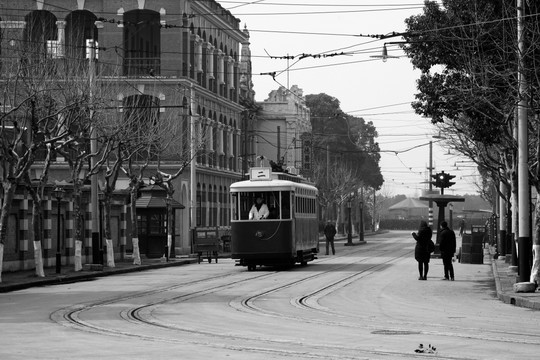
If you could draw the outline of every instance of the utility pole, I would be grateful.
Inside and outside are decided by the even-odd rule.
[[[277,126],[277,156],[276,163],[280,164],[281,154],[281,139],[280,126]]]
[[[195,102],[195,91],[192,83],[190,89],[190,132],[191,136],[190,147],[190,156],[192,160],[190,164],[190,229],[193,230],[196,228],[197,224],[196,222],[197,218],[196,216],[197,212],[197,191],[196,168],[197,164],[196,157],[196,150],[197,142],[199,137],[196,133],[196,128],[195,117],[198,116],[197,112],[197,108]]]
[[[519,208],[518,213],[519,220],[518,247],[518,258],[519,282],[529,282],[531,269],[529,262],[531,251],[529,222],[530,210],[530,205],[528,169],[528,108],[528,92],[525,74],[523,54],[525,53],[523,16],[523,0],[517,0],[517,27],[518,49],[518,84],[519,92],[518,115],[518,204]]]
[[[96,167],[97,143],[96,129],[93,123],[94,114],[93,103],[93,96],[95,84],[95,73],[96,51],[97,45],[94,37],[89,43],[88,51],[89,67],[89,90],[90,110],[89,115],[91,127],[90,136],[90,151],[92,155],[90,161],[90,171],[94,172],[91,176],[91,196],[90,200],[91,208],[91,230],[92,252],[92,264],[103,264],[103,250],[101,247],[99,235],[98,213],[99,209],[98,204],[98,176]]]
[[[429,180],[430,178],[429,185],[429,193],[431,196],[433,188],[431,180],[432,179],[433,161],[433,143],[431,140],[429,143]],[[433,201],[429,199],[428,206],[428,224],[431,228],[433,225]]]
[[[248,172],[248,129],[249,111],[246,109],[243,114],[243,125],[242,123],[243,131],[243,145],[242,143],[243,150],[243,154],[242,171],[243,169],[242,178],[243,180],[246,179],[246,175]]]

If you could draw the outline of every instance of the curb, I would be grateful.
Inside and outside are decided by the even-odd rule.
[[[189,258],[180,260],[161,263],[136,265],[129,266],[122,268],[104,268],[104,270],[87,272],[79,274],[59,275],[50,275],[49,277],[41,278],[37,278],[31,281],[10,284],[0,283],[0,293],[4,293],[18,290],[22,290],[33,287],[72,283],[82,281],[89,281],[96,278],[127,273],[144,271],[148,270],[182,265],[186,264],[197,263],[197,258],[193,259]]]
[[[540,302],[532,301],[527,298],[512,293],[504,292],[502,289],[500,282],[500,278],[495,258],[491,260],[492,270],[495,281],[497,296],[499,300],[507,304],[514,305],[520,307],[527,308],[535,310],[540,310]]]

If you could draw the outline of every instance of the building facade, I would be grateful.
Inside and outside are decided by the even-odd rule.
[[[188,164],[182,173],[173,180],[174,200],[184,205],[186,209],[176,211],[173,222],[176,254],[190,254],[193,228],[217,228],[225,232],[229,225],[230,211],[228,186],[241,178],[243,171],[243,157],[246,123],[250,118],[244,104],[253,101],[249,33],[240,27],[240,20],[215,1],[165,0],[28,0],[12,1],[2,0],[0,18],[3,77],[8,76],[5,61],[18,62],[15,49],[22,46],[39,49],[51,60],[64,64],[75,61],[86,64],[95,59],[94,85],[99,89],[107,89],[107,106],[95,111],[109,111],[117,118],[128,117],[138,118],[141,123],[133,128],[143,133],[147,122],[157,121],[165,127],[173,127],[179,135],[172,140],[169,149],[153,156],[146,172],[145,181],[158,170],[164,173],[176,174],[183,164]],[[129,208],[122,199],[129,182],[127,178],[120,177],[116,184],[117,193],[112,216],[118,220],[113,235],[116,257],[130,251],[130,235]],[[9,236],[10,245],[4,254],[5,264],[13,261],[25,265],[32,256],[27,245],[17,245],[24,241],[25,233],[14,231]],[[14,222],[27,224],[28,198],[20,190],[13,206]],[[59,155],[51,167],[50,182],[69,182],[69,167]],[[62,227],[62,251],[68,262],[73,250],[69,235],[74,226],[67,221]],[[88,232],[91,208],[85,208],[85,255],[90,256],[92,244]],[[56,251],[54,241],[48,241],[43,247],[51,253]],[[55,224],[55,212],[49,211],[50,222]],[[70,204],[62,204],[62,217],[67,210]],[[87,71],[80,76],[89,76]]]

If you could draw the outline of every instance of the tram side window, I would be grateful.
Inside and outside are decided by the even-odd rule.
[[[268,219],[280,219],[281,210],[280,203],[280,192],[271,192],[267,193],[268,197],[268,201],[267,203],[269,210],[269,214]]]
[[[281,201],[282,219],[290,219],[291,217],[291,198],[290,191],[282,191],[281,194]]]
[[[231,193],[231,219],[234,220],[239,220],[240,209],[238,201],[238,193]]]

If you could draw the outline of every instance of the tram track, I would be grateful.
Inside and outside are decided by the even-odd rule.
[[[199,330],[195,327],[176,323],[169,323],[160,318],[154,318],[154,309],[162,305],[186,301],[240,286],[246,283],[271,277],[288,272],[267,270],[263,273],[259,272],[239,272],[232,271],[215,277],[196,280],[90,303],[77,305],[60,309],[52,313],[50,318],[58,324],[86,332],[111,336],[135,338],[146,341],[173,343],[178,342],[177,332],[189,335],[181,339],[187,343],[237,351],[248,351],[263,354],[293,358],[327,358],[328,353],[338,349],[330,344],[311,344],[308,348],[304,342],[293,339],[277,339],[266,336],[252,337],[207,330]],[[412,250],[403,250],[381,263],[369,265],[361,271],[327,283],[319,288],[291,299],[290,304],[304,310],[321,313],[339,318],[333,321],[286,316],[288,320],[314,324],[336,326],[352,329],[369,328],[372,332],[383,331],[380,326],[367,324],[357,325],[351,322],[338,321],[343,315],[333,310],[320,305],[320,299],[365,277],[378,271],[410,254]],[[321,271],[287,283],[269,287],[250,296],[229,302],[229,306],[238,311],[250,312],[255,315],[284,318],[283,314],[266,310],[257,306],[256,302],[263,297],[295,286],[304,282],[315,281],[329,274],[365,263],[371,259],[364,258],[351,263],[333,265],[331,269]],[[111,305],[145,298],[149,299],[142,306],[124,308],[117,314],[120,319],[137,327],[150,327],[161,330],[148,335],[141,329],[128,329],[112,328],[84,320],[82,315],[86,312]],[[465,328],[457,328],[441,331],[420,331],[419,334],[504,342],[540,345],[540,341],[520,340],[504,337],[513,333],[491,331],[487,334],[475,336],[459,334]],[[339,345],[339,351],[345,355],[339,358],[349,359],[370,358],[374,356],[401,358],[420,358],[426,355],[373,349]],[[174,294],[175,290],[187,287],[204,287],[181,295]],[[388,330],[405,333],[407,324],[402,323]],[[243,277],[224,284],[220,281],[239,274]],[[300,348],[300,352],[280,348],[280,344]],[[437,356],[446,359],[468,359],[467,357]],[[386,244],[375,244],[375,250],[384,250]],[[326,263],[337,257],[321,259],[316,263]],[[348,251],[347,256],[354,255],[358,250]],[[300,266],[290,272],[302,271]],[[208,286],[215,279],[217,284]],[[475,329],[467,329],[469,333]]]
[[[314,276],[308,277],[275,289],[269,290],[242,300],[242,305],[253,313],[257,313],[271,316],[322,325],[331,325],[353,329],[369,327],[373,332],[384,331],[397,334],[415,333],[428,336],[439,336],[510,343],[521,344],[540,345],[537,334],[522,332],[512,332],[504,330],[484,330],[480,332],[478,328],[471,327],[445,326],[439,331],[420,330],[411,332],[410,328],[414,326],[422,328],[426,325],[437,328],[438,324],[421,324],[409,322],[396,321],[396,326],[382,328],[377,324],[373,325],[365,324],[371,322],[368,316],[351,315],[350,313],[343,313],[320,305],[320,299],[327,295],[376,272],[388,265],[401,259],[406,255],[410,255],[413,251],[404,251],[381,263],[375,264],[357,273],[327,284],[319,289],[290,300],[291,304],[296,307],[327,315],[324,320],[320,320],[318,316],[311,319],[303,318],[289,314],[285,316],[279,313],[260,309],[254,304],[259,298],[309,280],[324,276],[328,272],[323,272]],[[360,327],[349,321],[345,322],[327,320],[333,318],[350,318],[354,316],[362,323]],[[362,264],[366,259],[345,265],[340,268]]]

